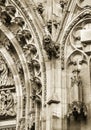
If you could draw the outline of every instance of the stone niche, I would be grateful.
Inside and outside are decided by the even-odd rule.
[[[70,130],[89,130],[91,127],[91,112],[90,114],[91,108],[91,82],[90,84],[91,78],[91,19],[88,23],[88,21],[82,22],[75,26],[71,33],[70,34],[68,43],[66,49],[67,58],[66,71],[67,72],[66,75],[67,81],[66,85],[67,91],[67,105],[68,103],[67,110],[68,108],[67,115],[67,128]],[[82,47],[79,47],[80,46]]]

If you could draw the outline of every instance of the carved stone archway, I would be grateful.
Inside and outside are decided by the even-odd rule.
[[[5,84],[4,83],[1,87],[1,94],[4,93],[3,95],[7,96],[7,103],[4,105],[8,105],[8,91],[7,89],[11,90],[11,94],[14,101],[15,106],[16,110],[16,116],[13,116],[14,123],[9,125],[8,127],[15,126],[17,130],[21,130],[31,128],[31,126],[35,123],[34,119],[31,125],[29,121],[31,117],[35,115],[37,116],[36,121],[35,127],[39,130],[39,123],[38,118],[40,118],[40,113],[38,116],[38,114],[42,108],[42,107],[45,103],[46,97],[46,90],[45,77],[46,79],[45,70],[45,64],[44,62],[42,48],[39,33],[37,29],[36,31],[36,25],[33,23],[25,9],[22,5],[18,0],[16,2],[12,0],[8,0],[10,1],[1,1],[0,4],[0,14],[1,18],[0,23],[0,35],[1,33],[0,42],[0,51],[2,59],[4,59],[5,64],[7,67],[8,65],[7,70],[9,70],[9,75],[11,75],[14,82],[15,88],[9,88],[9,85]],[[30,114],[32,113],[32,108],[35,114],[34,115]],[[5,114],[9,113],[9,109],[8,111],[7,109]],[[3,118],[6,119],[5,115],[3,115]],[[5,91],[4,89],[3,85],[5,85]],[[44,92],[42,94],[42,90],[43,88]],[[6,126],[0,126],[3,128]],[[10,113],[9,116],[11,116]]]

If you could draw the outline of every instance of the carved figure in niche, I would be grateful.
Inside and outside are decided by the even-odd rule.
[[[12,94],[9,89],[8,91],[7,89],[6,94],[6,100],[7,104],[6,107],[7,115],[14,116],[15,115],[14,106],[14,99]]]
[[[76,102],[81,101],[82,103],[82,84],[81,77],[79,75],[80,71],[79,70],[75,70],[71,73],[73,73],[73,76],[71,78],[71,102],[78,101]]]
[[[31,81],[32,81],[33,90],[32,91],[32,95],[31,96],[32,100],[36,100],[37,102],[41,102],[42,90],[41,88],[42,86],[40,79],[38,77],[34,77]]]
[[[0,106],[0,116],[15,116],[16,114],[14,110],[14,99],[12,94],[10,90],[5,91],[7,92],[3,91],[1,91],[1,96],[0,94],[1,98],[0,96],[0,103],[1,101]]]
[[[2,60],[0,56],[0,86],[3,87],[10,85],[11,85],[15,84],[13,83],[13,79],[12,76],[10,76],[9,70],[6,64],[3,59]]]

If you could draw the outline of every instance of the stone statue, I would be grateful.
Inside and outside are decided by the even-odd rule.
[[[9,85],[13,85],[14,84],[12,76],[10,74],[9,69],[3,59],[0,57],[0,87],[4,87]]]
[[[81,77],[79,75],[80,71],[76,70],[73,71],[73,76],[71,78],[71,103],[75,101],[78,101],[76,102],[81,101],[82,101],[82,84]]]
[[[73,119],[76,121],[81,121],[82,120],[86,121],[87,117],[87,108],[85,102],[84,104],[83,95],[82,82],[81,78],[79,74],[80,74],[80,71],[77,69],[72,72],[73,74],[73,76],[71,78],[71,92],[70,90],[71,94],[70,100],[71,98],[68,111],[67,116],[68,119],[73,121]]]
[[[14,99],[12,94],[9,89],[6,91],[6,99],[7,103],[6,107],[7,115],[14,116],[16,115],[14,109]]]
[[[0,86],[3,85],[7,84],[6,83],[7,75],[7,72],[8,74],[6,66],[3,60],[0,59]]]
[[[45,35],[43,39],[43,45],[45,50],[47,54],[49,59],[52,59],[52,57],[57,58],[58,58],[60,53],[59,48],[59,44],[55,44],[52,40],[50,35]]]

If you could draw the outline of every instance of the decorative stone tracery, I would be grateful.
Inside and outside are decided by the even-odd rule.
[[[7,1],[7,4],[5,3],[6,1],[1,1],[1,22],[2,22],[0,27],[2,35],[4,32],[3,28],[7,30],[6,28],[8,28],[8,34],[6,30],[5,38],[6,37],[10,38],[9,39],[9,42],[3,42],[2,46],[0,44],[0,47],[4,47],[4,49],[6,49],[6,51],[9,51],[9,54],[14,62],[17,69],[18,75],[20,79],[21,83],[18,85],[22,85],[22,89],[17,91],[21,91],[20,93],[20,106],[16,106],[18,107],[16,108],[20,107],[20,109],[22,109],[17,111],[22,111],[19,113],[21,113],[20,117],[19,116],[18,114],[17,119],[17,124],[16,129],[20,129],[18,128],[19,122],[19,117],[20,118],[22,118],[22,116],[24,116],[26,125],[25,129],[27,129],[26,119],[28,115],[27,115],[29,111],[29,108],[27,112],[27,107],[28,109],[29,105],[25,106],[30,102],[31,99],[30,96],[26,96],[30,94],[28,90],[30,89],[29,83],[32,82],[33,86],[32,85],[34,91],[36,91],[36,95],[34,92],[32,96],[36,96],[36,98],[35,100],[41,103],[42,90],[41,71],[41,66],[39,62],[40,57],[38,53],[37,48],[35,45],[35,41],[32,34],[30,30],[31,30],[29,26],[24,17],[17,8],[17,6],[13,5],[11,1]],[[9,31],[11,32],[10,34],[15,38],[12,38],[8,36]],[[10,107],[10,112],[8,113],[13,113],[13,108],[11,112],[11,108]],[[20,6],[21,8],[21,3],[19,3],[17,0],[16,3],[20,4]],[[4,92],[5,96],[7,92],[5,90]],[[38,35],[36,36],[38,39],[39,41]],[[12,79],[12,77],[10,74],[10,78]],[[22,10],[24,11],[24,7]],[[18,48],[16,47],[18,44]],[[27,82],[27,78],[29,79]],[[11,96],[13,96],[12,94],[11,92]],[[17,94],[18,96],[16,97],[19,97],[19,95]],[[20,126],[21,128],[21,124],[20,122]],[[21,96],[24,96],[24,98],[22,97]],[[29,20],[29,21],[33,22],[30,20]],[[24,92],[24,94],[21,93]],[[17,114],[13,115],[16,116],[16,115]],[[26,14],[25,11],[24,13]],[[10,82],[12,81],[11,79]],[[8,115],[11,116],[10,114]],[[26,73],[25,71],[26,69]],[[13,89],[12,91],[14,91]],[[13,107],[13,103],[12,106]],[[34,28],[34,25],[33,26]],[[29,93],[26,93],[27,92]],[[12,99],[13,101],[13,98]],[[6,113],[7,115],[7,112]]]
[[[90,103],[91,98],[88,99],[89,96],[90,98],[90,90],[91,86],[90,83],[91,77],[90,73],[91,69],[90,64],[91,50],[90,48],[91,44],[91,40],[89,34],[90,34],[91,22],[91,16],[90,7],[84,7],[84,8],[80,14],[73,20],[72,20],[70,25],[66,27],[65,35],[63,36],[61,49],[61,56],[62,70],[63,68],[62,74],[65,74],[66,76],[65,81],[66,79],[66,85],[67,89],[65,88],[66,93],[67,91],[67,99],[66,97],[67,105],[67,115],[68,127],[70,130],[72,126],[72,122],[74,122],[76,123],[80,121],[81,122],[87,121],[88,118],[91,117],[90,113],[89,112],[90,108],[88,104]]]
[[[64,37],[63,38],[61,49],[61,54],[63,55],[61,55],[62,69],[64,69],[64,64],[65,60],[64,62],[64,56],[65,54],[64,53],[66,41],[70,33],[70,32],[76,24],[77,23],[82,19],[88,17],[89,18],[91,13],[89,9],[87,7],[87,10],[84,10],[76,19],[72,21],[72,23],[68,28],[65,33]]]

